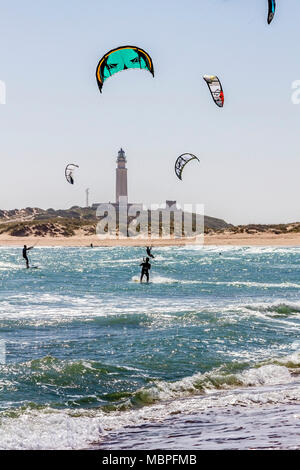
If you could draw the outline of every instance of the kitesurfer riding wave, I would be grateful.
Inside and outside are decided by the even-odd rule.
[[[146,260],[142,261],[144,262],[139,265],[142,266],[141,274],[140,278],[140,282],[142,283],[143,277],[146,276],[147,282],[148,284],[149,280],[149,271],[151,268],[151,264],[149,263],[149,259],[150,258],[146,257]]]
[[[23,253],[23,258],[25,259],[26,263],[26,267],[28,270],[29,266],[29,260],[27,254],[28,251],[34,248],[33,246],[27,248],[27,247],[28,246],[24,245],[22,253]]]

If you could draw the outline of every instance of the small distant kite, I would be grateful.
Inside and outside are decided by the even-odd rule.
[[[190,153],[184,153],[178,157],[175,163],[175,172],[177,176],[181,181],[182,179],[182,173],[184,168],[186,164],[195,159],[199,161],[199,159],[194,155]]]
[[[74,184],[74,171],[77,169],[75,168],[79,168],[79,166],[75,164],[68,164],[65,169],[65,176],[68,183],[73,184]]]
[[[204,75],[203,78],[206,82],[208,86],[214,101],[218,107],[223,107],[224,103],[224,95],[221,83],[217,76],[214,76]]]
[[[274,0],[268,0],[268,23],[269,25],[272,21],[275,15],[276,7],[276,1]]]
[[[106,53],[99,61],[96,71],[96,76],[97,82],[100,92],[102,92],[102,88],[105,80],[114,74],[121,71],[133,68],[137,68],[147,70],[154,76],[153,62],[149,54],[141,48],[134,46],[121,46]]]

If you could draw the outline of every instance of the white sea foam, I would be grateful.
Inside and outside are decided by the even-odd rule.
[[[256,254],[290,254],[294,253],[296,254],[300,254],[300,247],[296,246],[289,246],[285,247],[279,246],[251,246],[243,245],[245,246],[213,245],[186,245],[179,247],[168,247],[160,248],[161,250],[192,251],[198,251],[204,253],[202,254],[229,253]]]
[[[15,270],[23,268],[23,265],[22,265],[18,263],[14,263],[2,261],[0,263],[0,271]]]
[[[96,418],[83,416],[76,418],[69,416],[67,412],[49,411],[40,412],[34,411],[22,413],[18,418],[2,418],[0,426],[0,449],[26,450],[35,449],[76,449],[85,447],[90,442],[94,440],[99,440],[102,431],[100,419]]]
[[[154,284],[170,284],[183,282],[172,278],[160,276],[158,275],[154,275],[153,277],[152,275],[150,282]],[[137,276],[133,276],[132,279],[133,282],[139,282],[140,280],[141,279]]]
[[[211,285],[219,285],[239,287],[254,287],[267,289],[268,288],[278,288],[282,289],[289,288],[300,289],[300,284],[296,283],[287,282],[277,283],[257,282],[251,281],[217,281],[203,280],[181,279],[171,278],[158,275],[153,275],[151,278],[151,282],[155,284],[168,284],[172,283],[183,284],[188,284]],[[140,278],[137,276],[133,276],[132,281],[136,282]]]

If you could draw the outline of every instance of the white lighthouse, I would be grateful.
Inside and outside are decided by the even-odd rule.
[[[126,202],[128,202],[128,196],[127,177],[126,158],[124,150],[121,148],[118,153],[117,161],[116,176],[116,204],[119,204],[120,197],[122,197],[122,200],[124,204],[125,199],[123,198],[126,198]]]

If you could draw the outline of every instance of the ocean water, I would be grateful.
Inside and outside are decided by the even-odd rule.
[[[117,449],[201,449],[300,448],[300,274],[300,248],[224,247],[155,247],[149,284],[139,284],[139,265],[145,253],[143,248],[36,248],[30,252],[31,262],[40,269],[25,270],[20,248],[0,248],[0,385],[0,449],[85,449],[94,448]]]

